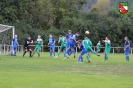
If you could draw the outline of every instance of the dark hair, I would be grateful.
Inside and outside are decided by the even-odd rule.
[[[79,40],[77,41],[81,43],[82,41],[83,40]]]

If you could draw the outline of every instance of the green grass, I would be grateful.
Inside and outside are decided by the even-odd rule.
[[[69,59],[63,60],[63,54],[57,59],[51,58],[50,60],[49,55],[49,53],[41,53],[41,57],[37,59],[37,54],[32,58],[28,58],[29,53],[27,54],[25,58],[21,58],[22,53],[18,53],[17,57],[13,56],[1,55],[0,58],[0,88],[133,88],[133,56],[130,55],[130,61],[128,62],[125,61],[125,58],[123,54],[110,54],[109,57],[109,62],[102,62],[104,56],[102,53],[100,58],[92,54],[91,61],[91,63],[87,63],[87,61],[85,57],[84,58],[84,63],[76,63],[77,59],[78,58],[74,59],[72,56],[71,59]]]

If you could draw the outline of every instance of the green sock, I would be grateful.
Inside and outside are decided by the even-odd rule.
[[[37,54],[38,52],[38,57],[40,57],[40,53],[38,51]]]
[[[58,51],[58,57],[60,55],[60,51]]]
[[[89,56],[88,55],[86,56],[87,60],[89,60]]]
[[[32,57],[35,53],[36,52],[32,52]]]
[[[97,55],[97,52],[94,51],[93,53]]]
[[[106,60],[106,56],[105,55],[104,60]]]
[[[108,61],[108,56],[106,56],[106,61]]]

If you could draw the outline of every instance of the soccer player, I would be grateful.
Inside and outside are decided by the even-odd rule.
[[[66,54],[69,59],[70,55],[70,51],[71,53],[70,48],[70,39],[72,35],[72,31],[70,30],[68,30],[68,34],[66,34]]]
[[[98,53],[94,51],[91,46],[92,46],[92,43],[89,38],[88,40],[88,37],[85,37],[85,40],[83,40],[83,43],[87,51],[87,56],[86,57],[88,61],[88,63],[90,63],[90,59],[91,53],[92,52],[98,56],[99,56],[101,55],[97,54]]]
[[[50,58],[52,58],[52,52],[54,54],[54,58],[56,58],[55,51],[55,40],[52,36],[52,34],[50,34],[49,37],[49,41],[48,45],[50,45]]]
[[[100,52],[100,45],[101,47],[100,40],[97,44],[96,49],[97,49],[97,53]]]
[[[63,45],[64,39],[65,37],[61,35],[60,34],[58,43],[60,43],[60,48],[61,48],[62,43]],[[58,58],[60,54],[60,49],[59,49],[58,54]]]
[[[27,51],[30,51],[30,58],[31,56],[32,50],[29,46],[32,42],[33,44],[33,41],[30,36],[29,37],[28,36],[26,40],[25,38],[24,50],[25,48],[25,50],[22,57],[24,57]]]
[[[125,36],[124,41],[125,39],[124,48],[124,53],[126,57],[126,61],[129,61],[129,57],[130,47],[130,43],[127,36],[126,38]]]
[[[87,51],[84,45],[80,39],[78,42],[78,48],[81,49],[81,50],[80,54],[78,58],[78,62],[84,62],[83,59],[82,55],[83,56],[86,52],[87,54]]]
[[[38,53],[38,57],[40,57],[40,53],[42,44],[43,44],[43,40],[42,40],[40,35],[38,35],[38,38],[36,42],[37,44],[33,52],[32,53],[32,58],[36,51]]]
[[[107,36],[104,41],[103,39],[103,41],[105,44],[105,51],[104,49],[105,56],[103,62],[108,62],[108,54],[110,53],[111,47],[111,42]]]
[[[77,33],[72,35],[70,39],[70,48],[71,52],[70,50],[70,56],[73,52],[74,54],[74,58],[76,58],[75,53],[76,53],[74,47],[75,49],[76,42],[78,38],[79,34],[78,31]]]
[[[18,36],[16,34],[12,40],[12,51],[10,53],[11,57],[12,55],[16,56],[17,46],[18,44],[19,46],[18,41],[18,37],[17,39]]]
[[[64,53],[64,59],[66,59],[66,38],[64,36],[64,38],[61,45],[59,50],[58,53],[61,51],[65,52]],[[58,54],[58,56],[59,56],[59,55]]]

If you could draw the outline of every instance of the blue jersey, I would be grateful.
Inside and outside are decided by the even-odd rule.
[[[66,36],[66,40],[69,42],[71,38],[72,34],[67,34]]]
[[[12,42],[13,40],[13,46],[17,46],[18,39],[17,38],[13,38]]]
[[[127,39],[124,44],[124,49],[127,45],[129,46],[125,49],[130,49],[130,43]]]
[[[80,48],[83,50],[86,50],[85,46],[82,44],[80,44]]]
[[[50,46],[56,45],[53,43],[55,42],[54,38],[49,38],[49,42]]]
[[[75,40],[79,39],[77,38],[79,37],[75,34],[72,35],[70,41],[71,39],[71,42],[75,43]]]

